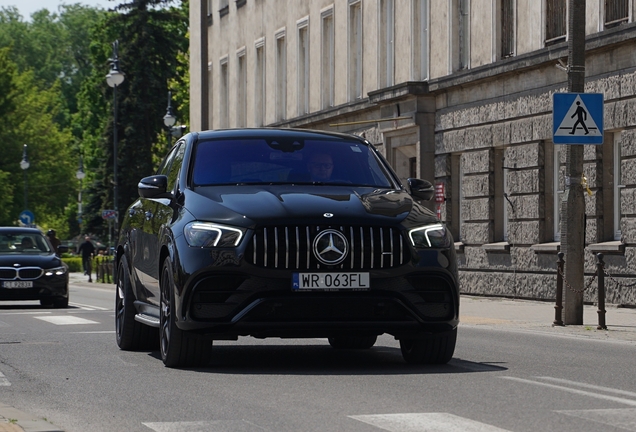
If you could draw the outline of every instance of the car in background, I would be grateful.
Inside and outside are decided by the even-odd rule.
[[[0,300],[22,301],[27,300],[39,300],[42,306],[52,306],[58,308],[67,308],[69,300],[69,276],[68,267],[59,256],[69,248],[60,245],[56,252],[47,237],[42,232],[35,228],[9,227],[0,227]]]
[[[431,199],[435,190],[429,181],[409,178],[404,185],[383,157],[366,139],[352,135],[303,130],[262,128],[193,132],[180,139],[161,163],[155,175],[141,179],[138,188],[140,198],[126,210],[116,252],[116,340],[122,350],[141,350],[159,342],[161,358],[167,367],[204,365],[211,357],[213,340],[236,340],[240,336],[291,338],[326,338],[335,349],[370,349],[384,332],[398,338],[404,360],[410,363],[447,363],[452,357],[456,343],[460,295],[453,237],[432,211],[419,201]]]

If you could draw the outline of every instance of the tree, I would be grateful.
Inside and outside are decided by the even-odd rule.
[[[169,81],[177,77],[180,53],[186,52],[188,47],[187,33],[187,16],[182,8],[160,8],[168,2],[155,0],[138,0],[115,7],[120,13],[110,14],[100,27],[97,39],[101,42],[93,46],[95,57],[94,64],[106,64],[112,54],[111,43],[119,39],[119,67],[126,75],[126,80],[117,90],[118,118],[117,130],[118,140],[118,200],[120,215],[138,197],[137,185],[141,177],[152,174],[155,167],[153,159],[153,146],[165,132],[162,119],[165,113]],[[108,112],[111,117],[97,146],[94,155],[99,163],[97,170],[101,180],[93,184],[93,193],[96,198],[87,205],[93,212],[100,201],[103,209],[113,207],[112,185],[113,175],[113,139],[112,106],[108,106]],[[104,100],[112,102],[112,91],[104,82],[105,69],[101,74],[94,74],[93,84],[101,79],[101,88],[105,90]],[[91,230],[98,231],[102,222],[96,218],[87,222]]]

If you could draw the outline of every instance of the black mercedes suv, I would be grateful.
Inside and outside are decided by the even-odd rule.
[[[456,342],[459,308],[459,291],[454,243],[449,232],[432,211],[418,202],[432,198],[435,189],[428,180],[410,179],[403,185],[384,159],[368,141],[353,135],[304,130],[263,128],[208,131],[186,134],[170,151],[153,176],[142,178],[138,186],[140,198],[127,209],[116,249],[116,336],[119,347],[125,350],[147,349],[158,341],[163,362],[170,367],[204,365],[210,358],[213,340],[235,340],[240,336],[292,338],[325,338],[337,349],[369,349],[380,334],[388,333],[398,339],[404,359],[410,363],[447,363],[452,357]]]

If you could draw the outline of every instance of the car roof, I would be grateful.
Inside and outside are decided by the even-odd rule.
[[[365,142],[364,138],[351,134],[327,131],[306,129],[286,128],[239,128],[237,129],[224,129],[195,132],[199,139],[226,138],[281,138],[326,139],[357,140],[361,142]]]
[[[0,234],[6,233],[19,234],[17,233],[24,234],[38,234],[43,235],[41,231],[40,230],[36,228],[22,227],[0,227]]]

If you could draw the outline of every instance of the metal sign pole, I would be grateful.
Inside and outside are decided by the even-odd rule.
[[[582,182],[584,149],[582,145],[568,145],[566,156],[566,189],[563,196],[562,204],[561,247],[565,254],[565,280],[577,290],[564,289],[564,324],[583,325],[583,292],[582,288],[584,284],[584,262],[585,202]],[[585,84],[585,32],[586,2],[578,0],[568,0],[568,14],[569,18],[568,27],[569,38],[568,45],[568,91],[574,93],[583,93]]]

